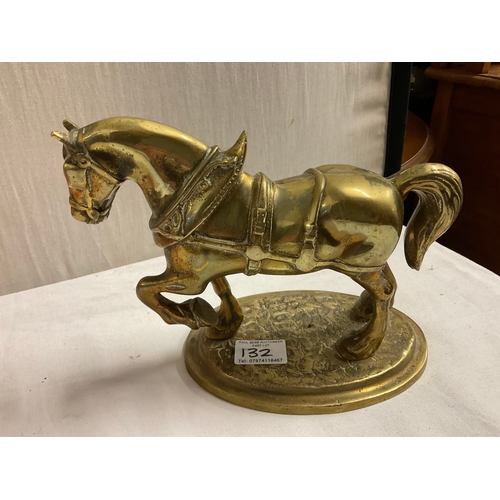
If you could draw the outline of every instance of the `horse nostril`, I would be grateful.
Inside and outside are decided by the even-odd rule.
[[[96,221],[98,220],[100,215],[98,211],[94,209],[87,208],[86,212],[91,220]]]

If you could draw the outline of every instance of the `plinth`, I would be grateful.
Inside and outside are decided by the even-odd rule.
[[[363,321],[353,317],[351,311],[356,301],[356,296],[320,291],[286,291],[251,296],[239,299],[244,315],[243,323],[234,337],[226,341],[211,340],[205,336],[205,328],[191,331],[185,344],[185,361],[188,372],[199,385],[211,393],[229,402],[252,409],[283,414],[326,414],[358,409],[386,400],[402,392],[413,384],[423,372],[427,358],[427,345],[422,331],[413,321],[398,310],[391,309],[387,333],[380,347],[372,357],[359,361],[346,361],[338,355],[334,345],[342,336],[363,325]],[[262,364],[238,365],[234,363],[235,340],[278,340],[285,339],[288,360],[286,364]]]

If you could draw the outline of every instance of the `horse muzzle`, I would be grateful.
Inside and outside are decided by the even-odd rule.
[[[77,220],[89,224],[97,224],[106,220],[109,214],[109,208],[102,210],[98,210],[92,207],[88,207],[80,204],[70,198],[71,212],[72,216]]]

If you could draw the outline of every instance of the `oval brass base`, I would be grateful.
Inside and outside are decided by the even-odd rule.
[[[373,357],[360,361],[345,361],[337,355],[335,344],[339,338],[364,324],[360,319],[352,318],[351,310],[358,297],[338,293],[314,291],[288,291],[246,297],[239,300],[244,316],[243,322],[235,337],[224,341],[212,340],[206,337],[203,329],[191,331],[186,341],[185,360],[188,372],[199,385],[214,395],[240,406],[263,411],[288,414],[320,414],[341,412],[364,407],[386,400],[402,392],[415,382],[423,372],[427,357],[427,345],[421,329],[408,317],[393,308],[390,313],[389,325],[384,342]],[[288,363],[273,365],[234,365],[235,340],[265,340],[285,339],[287,348]]]

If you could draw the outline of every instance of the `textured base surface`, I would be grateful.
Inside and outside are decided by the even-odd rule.
[[[427,357],[427,345],[422,331],[412,320],[397,310],[391,309],[387,334],[379,350],[369,359],[353,362],[342,360],[335,351],[335,343],[343,335],[363,325],[362,321],[352,318],[350,312],[357,298],[351,295],[319,291],[288,291],[247,297],[239,300],[245,318],[235,337],[224,341],[209,340],[203,329],[191,331],[186,341],[185,360],[188,372],[199,385],[214,395],[238,405],[262,411],[291,414],[314,414],[335,413],[364,407],[390,398],[402,392],[417,380],[424,370]],[[285,339],[287,347],[288,364],[276,365],[234,365],[235,340],[266,340]]]

